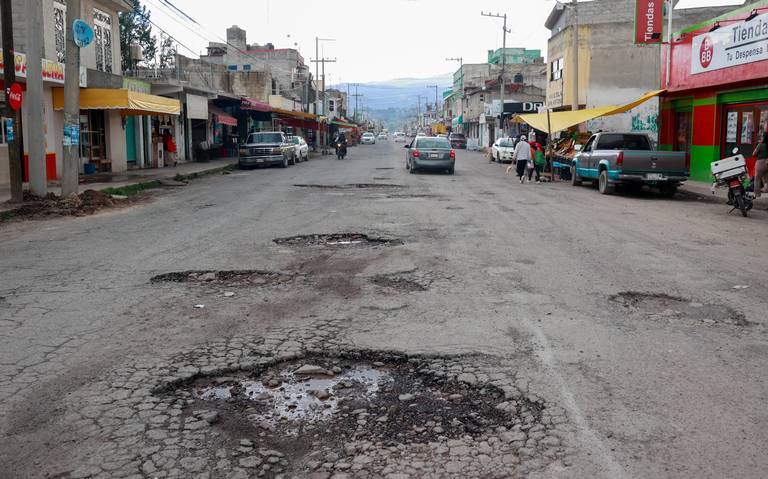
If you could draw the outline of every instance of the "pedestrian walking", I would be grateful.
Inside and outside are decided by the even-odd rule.
[[[516,168],[516,172],[521,184],[524,183],[526,169],[528,165],[528,162],[532,160],[531,147],[527,140],[527,136],[522,135],[514,150],[513,157],[513,161]]]
[[[543,147],[537,142],[531,144],[533,159],[529,163],[530,168],[528,172],[528,181],[531,182],[534,172],[536,176],[536,183],[540,183],[541,178],[541,174],[546,163],[546,160]]]
[[[758,144],[753,152],[753,156],[757,158],[755,170],[754,193],[755,198],[759,198],[762,193],[768,193],[768,166],[768,132],[765,132],[760,143]]]
[[[174,167],[178,166],[177,165],[177,156],[176,158],[177,148],[176,143],[170,131],[170,129],[166,129],[163,134],[162,138],[164,147],[167,157],[167,163],[172,162]]]

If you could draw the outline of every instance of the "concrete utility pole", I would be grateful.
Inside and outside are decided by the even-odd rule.
[[[43,20],[42,1],[26,1],[27,38],[27,88],[28,136],[29,168],[30,189],[32,193],[41,197],[47,195],[47,180],[45,154],[45,144],[43,106],[42,57]]]
[[[580,109],[579,92],[579,44],[578,5],[577,0],[572,0],[572,5],[571,5],[573,17],[572,27],[573,29],[573,43],[572,47],[573,65],[573,71],[574,75],[573,82],[573,89],[572,110],[574,111]]]
[[[318,59],[320,55],[319,52],[319,45],[320,41],[335,41],[335,39],[327,38],[322,38],[316,37],[316,53],[314,62],[316,67],[315,82],[315,92],[316,96],[315,103],[315,113],[317,117],[317,134],[316,143],[319,144],[320,142],[320,115],[321,113],[319,109],[320,95],[319,86],[317,82],[320,78]],[[323,76],[323,83],[325,79]],[[323,85],[323,89],[326,87]]]
[[[64,103],[64,129],[79,131],[80,94],[79,87],[80,49],[74,40],[73,23],[80,17],[80,0],[67,0],[65,29],[66,33]],[[63,197],[78,193],[80,150],[79,143],[73,146],[70,141],[69,145],[65,144],[63,148],[62,176],[61,185]]]
[[[437,85],[429,85],[425,88],[434,88],[435,90],[435,116],[437,119],[438,104],[439,106],[438,96],[438,92],[439,86]]]
[[[355,93],[356,94],[352,95],[355,99],[354,116],[354,121],[357,122],[358,118],[358,98],[363,96],[364,95],[358,93],[358,89],[359,85],[357,82],[356,84],[354,84],[355,89]]]
[[[417,118],[417,125],[420,127],[424,126],[423,123],[421,116],[421,99],[424,98],[426,104],[426,97],[418,94]]]
[[[665,1],[668,19],[667,38],[667,54],[665,70],[666,71],[664,88],[668,88],[670,84],[671,66],[672,44],[673,13],[674,7],[672,0]],[[660,50],[663,51],[663,45],[660,45]]]
[[[507,15],[484,13],[480,12],[482,16],[497,18],[503,18],[503,28],[502,63],[500,79],[500,95],[501,109],[499,117],[499,126],[503,136],[504,124],[504,113],[505,79],[506,55],[506,34],[512,32],[507,27]]]
[[[4,81],[6,93],[6,101],[3,116],[13,121],[14,139],[8,142],[9,162],[9,172],[11,192],[11,201],[17,203],[23,201],[23,184],[22,169],[23,147],[21,139],[22,130],[21,119],[21,111],[17,112],[12,109],[8,100],[8,93],[10,88],[16,81],[14,62],[15,54],[13,36],[12,9],[12,0],[0,0],[0,12],[2,27],[3,59],[6,65],[4,69]]]

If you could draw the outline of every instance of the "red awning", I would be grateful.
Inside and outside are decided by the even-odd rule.
[[[243,98],[241,102],[241,110],[249,110],[263,112],[271,112],[272,108],[269,104],[262,102],[249,98]]]
[[[223,125],[236,126],[237,126],[238,123],[236,118],[223,114],[219,114],[217,115],[216,116],[216,122]]]

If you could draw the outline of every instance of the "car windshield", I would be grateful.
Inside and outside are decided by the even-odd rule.
[[[451,139],[463,139],[465,138],[463,134],[453,133],[452,132],[451,137],[450,135]]]
[[[266,143],[280,143],[284,140],[282,134],[278,133],[252,133],[248,138],[247,143],[251,144]]]
[[[499,142],[499,146],[502,147],[506,148],[510,148],[514,146],[514,142],[511,140],[502,140]]]
[[[651,149],[648,139],[645,135],[604,134],[599,137],[597,148],[599,150],[630,150],[647,151]]]
[[[433,149],[450,149],[451,147],[450,143],[446,139],[440,138],[419,138],[416,144],[416,148]]]

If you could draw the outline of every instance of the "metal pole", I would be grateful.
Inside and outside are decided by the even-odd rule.
[[[316,37],[316,47],[315,64],[316,68],[315,81],[315,113],[317,120],[317,130],[315,140],[315,147],[320,146],[321,122],[320,117],[320,113],[318,109],[319,93],[319,87],[318,83],[319,79],[319,64],[316,62],[319,58],[319,37]]]
[[[552,146],[551,118],[550,115],[551,113],[549,107],[546,108],[547,116],[547,122],[548,132],[547,143],[547,147],[545,151],[551,151],[550,149]],[[550,159],[550,166],[551,182],[555,182],[555,172],[551,156],[550,155],[549,161]]]
[[[578,5],[577,0],[572,0],[573,26],[572,24],[573,32],[573,43],[572,47],[573,65],[573,89],[572,110],[578,110],[580,106],[579,97],[579,43],[578,20]]]
[[[672,43],[673,14],[674,5],[672,0],[667,1],[668,18],[667,39],[667,53],[666,64],[665,87],[669,87],[670,83],[671,67]]]
[[[4,82],[6,90],[6,99],[3,117],[12,120],[14,132],[14,139],[8,142],[8,153],[11,201],[17,203],[23,201],[23,186],[22,169],[23,147],[21,139],[22,128],[21,121],[21,113],[15,111],[10,107],[10,103],[7,99],[8,88],[16,82],[14,63],[15,56],[13,36],[12,5],[12,0],[0,0],[0,13],[2,25],[2,33],[3,55],[5,65],[4,72]]]
[[[503,20],[504,18],[503,31],[502,63],[500,87],[500,99],[501,107],[500,105],[499,127],[501,131],[501,137],[504,137],[504,112],[505,80],[506,58],[506,46],[507,24],[507,15],[504,13]]]
[[[64,126],[65,132],[79,132],[80,91],[79,90],[80,49],[74,40],[74,30],[71,25],[80,17],[80,0],[68,0],[67,4],[65,28],[66,36],[66,51],[64,97]],[[80,156],[79,151],[79,142],[74,145],[69,140],[63,147],[62,176],[61,180],[62,196],[67,196],[78,193],[78,180]]]
[[[27,96],[28,126],[29,175],[30,181],[30,189],[33,194],[43,197],[47,194],[47,182],[45,152],[46,141],[44,131],[42,61],[43,14],[41,1],[26,1],[27,40]],[[12,66],[9,62],[8,67]]]

